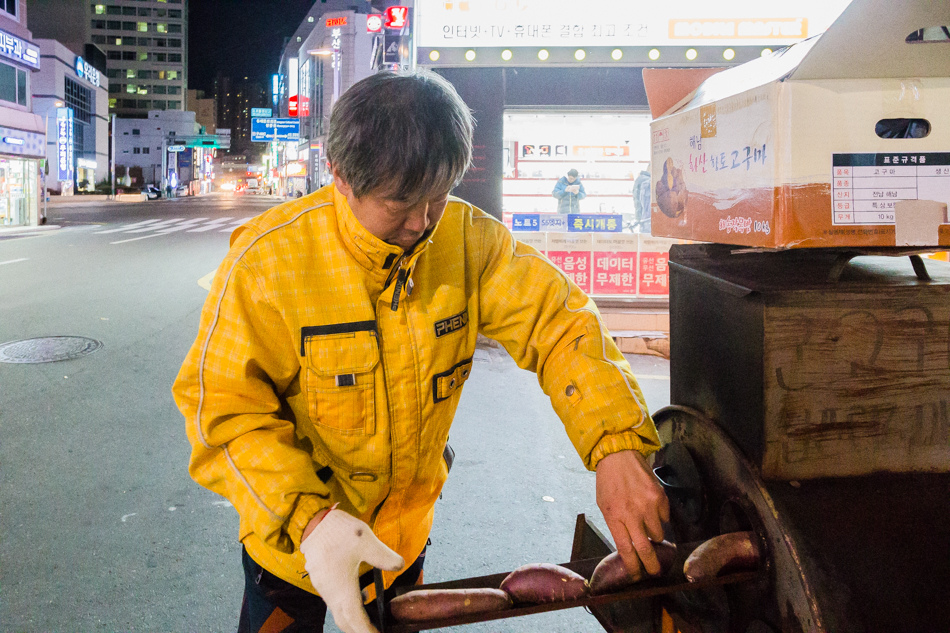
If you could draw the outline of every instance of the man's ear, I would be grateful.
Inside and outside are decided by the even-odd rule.
[[[344,197],[350,197],[352,194],[352,189],[346,181],[344,180],[335,167],[331,167],[332,175],[333,173],[334,183],[336,187]]]

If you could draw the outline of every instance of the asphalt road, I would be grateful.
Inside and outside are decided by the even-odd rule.
[[[31,236],[9,237],[0,232],[0,344],[36,337],[83,336],[103,343],[101,349],[76,359],[38,364],[0,364],[0,631],[235,631],[243,586],[236,514],[229,503],[195,484],[187,474],[189,446],[169,389],[185,354],[194,339],[208,279],[226,252],[230,229],[280,201],[275,198],[210,196],[139,204],[105,203],[50,207],[49,217],[62,228]],[[533,374],[520,370],[502,350],[485,346],[476,353],[476,369],[466,386],[450,440],[458,457],[437,509],[425,577],[431,582],[502,572],[529,562],[563,562],[569,558],[575,516],[583,511],[604,529],[594,501],[594,476],[583,468]],[[458,631],[543,631],[575,633],[603,631],[591,615],[578,609],[452,629]],[[668,362],[655,357],[629,356],[652,411],[669,402]]]

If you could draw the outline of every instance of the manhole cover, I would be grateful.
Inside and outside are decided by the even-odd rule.
[[[0,344],[0,362],[7,363],[45,363],[72,359],[89,354],[101,348],[103,343],[90,338],[71,336],[54,336],[29,339]]]

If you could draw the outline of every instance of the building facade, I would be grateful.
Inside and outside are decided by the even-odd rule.
[[[200,179],[202,170],[200,166],[207,162],[204,150],[179,145],[176,140],[197,137],[200,127],[196,121],[195,113],[188,111],[158,111],[150,111],[148,118],[117,118],[115,124],[115,139],[117,182],[139,189],[146,184],[153,184],[160,187],[162,182],[163,150],[167,151],[168,157],[164,164],[170,177],[165,182],[172,181],[176,185]]]
[[[187,92],[186,109],[195,112],[197,123],[206,130],[206,133],[214,133],[218,127],[217,122],[217,109],[215,97],[206,97],[205,91],[189,89]]]
[[[87,59],[54,40],[36,39],[41,53],[41,70],[34,75],[33,90],[34,112],[43,116],[46,132],[46,156],[49,166],[45,188],[52,193],[93,192],[96,184],[107,180],[110,174],[109,145],[108,81],[103,67],[98,68]],[[71,159],[69,152],[60,152],[65,142],[72,145]]]
[[[32,40],[32,34],[27,27],[27,8],[25,0],[2,0],[0,4],[0,227],[35,225],[43,221],[40,204],[42,165],[46,142],[43,117],[33,112],[32,88],[35,75],[41,68],[40,49]]]
[[[187,0],[105,0],[100,3],[71,0],[29,0],[38,36],[57,40],[75,51],[75,44],[91,42],[106,53],[110,94],[109,110],[121,117],[147,117],[150,110],[184,110],[187,84],[188,41]]]
[[[278,112],[281,117],[298,119],[300,124],[300,141],[273,144],[271,150],[275,163],[279,165],[279,176],[285,188],[308,194],[331,181],[324,150],[326,132],[332,108],[338,98],[348,87],[375,72],[380,43],[378,36],[366,27],[371,8],[367,5],[341,11],[337,6],[352,7],[353,3],[316,3],[285,46],[280,62]]]
[[[236,80],[230,77],[219,75],[215,78],[214,89],[214,99],[217,110],[216,115],[216,125],[231,130],[231,143],[230,154],[241,154],[260,155],[261,148],[251,143],[251,112],[253,108],[263,108],[269,106],[267,90],[258,83],[250,80],[246,77]]]

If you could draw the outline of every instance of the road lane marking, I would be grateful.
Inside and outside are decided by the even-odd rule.
[[[245,218],[236,222],[232,225],[226,228],[221,230],[220,232],[231,232],[237,228],[241,226],[247,222],[253,219],[254,216]]]
[[[9,260],[1,262],[0,261],[0,265],[10,264],[19,262],[26,261],[29,259],[27,258],[18,258],[20,259]]]
[[[130,229],[137,228],[150,224],[155,223],[160,221],[160,219],[156,218],[124,226],[119,228],[96,232],[96,234],[102,234],[118,232],[125,231]]]
[[[210,291],[212,281],[217,269],[215,269],[203,277],[198,280],[197,283],[199,286],[207,291]]]

